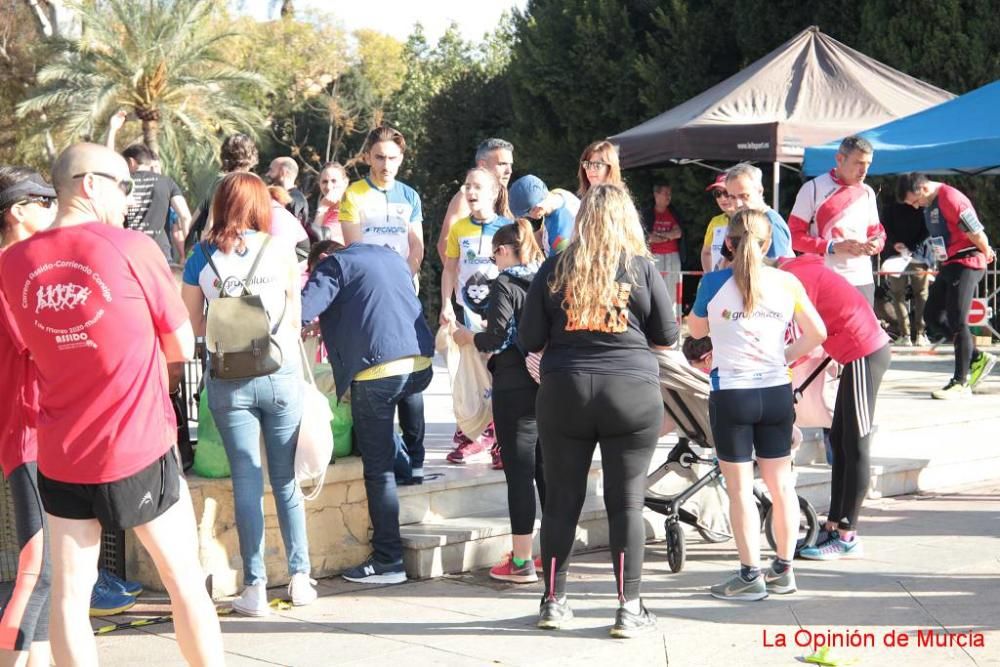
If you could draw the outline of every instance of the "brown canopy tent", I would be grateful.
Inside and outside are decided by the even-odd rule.
[[[893,69],[833,39],[813,25],[745,69],[686,102],[610,139],[619,146],[622,167],[629,168],[654,165],[682,159],[774,162],[774,199],[777,203],[779,163],[801,163],[805,148],[858,132],[922,110],[953,98],[952,94]]]

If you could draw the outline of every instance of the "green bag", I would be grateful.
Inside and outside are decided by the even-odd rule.
[[[216,426],[211,412],[208,406],[207,393],[207,388],[203,388],[199,397],[198,422],[198,437],[193,466],[193,470],[197,475],[208,478],[223,478],[231,476],[229,463],[220,434]]]
[[[331,426],[334,439],[334,459],[349,456],[352,451],[352,440],[353,422],[350,403],[344,402],[338,402],[335,395],[328,397],[333,415]]]

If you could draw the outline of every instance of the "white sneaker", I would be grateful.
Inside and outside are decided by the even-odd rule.
[[[232,607],[234,611],[247,616],[259,617],[268,616],[271,612],[267,598],[266,584],[262,582],[257,584],[246,586],[241,595],[232,601]]]
[[[288,594],[294,606],[302,606],[310,604],[316,600],[318,596],[317,592],[314,587],[317,583],[316,580],[311,579],[307,573],[295,573],[291,578],[288,588]]]
[[[931,343],[925,334],[920,334],[917,338],[915,344],[916,347],[930,347]]]

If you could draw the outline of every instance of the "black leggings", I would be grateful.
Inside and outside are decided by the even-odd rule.
[[[51,562],[46,519],[38,489],[36,463],[32,461],[20,465],[11,472],[7,480],[13,502],[17,540],[20,550],[17,575],[12,589],[3,603],[3,611],[0,617],[0,649],[11,651],[29,651],[32,641],[47,642],[50,607],[51,573]]]
[[[507,483],[508,506],[512,533],[516,535],[528,535],[533,533],[536,513],[535,490],[537,486],[539,500],[544,512],[545,502],[545,485],[542,464],[542,454],[538,437],[538,428],[535,416],[537,385],[525,388],[493,391],[492,402],[495,430]]]
[[[943,329],[954,342],[955,363],[954,368],[954,380],[963,383],[967,382],[971,360],[976,354],[974,339],[967,324],[967,317],[976,288],[985,273],[984,269],[973,269],[957,264],[946,264],[941,269],[930,289],[924,312],[926,326],[934,330]]]
[[[541,527],[541,546],[547,596],[564,596],[566,575],[578,520],[586,497],[588,477],[596,444],[600,442],[603,473],[604,499],[609,525],[611,555],[620,599],[633,600],[639,597],[646,533],[642,515],[648,470],[662,424],[663,404],[658,385],[628,376],[557,372],[544,375],[537,397],[538,426],[543,450],[547,497]]]
[[[872,427],[877,395],[882,379],[891,361],[891,346],[887,345],[879,350],[846,365],[841,376],[831,425],[832,465],[831,498],[827,522],[836,523],[842,530],[855,530],[860,510],[870,483],[870,449],[872,434]]]

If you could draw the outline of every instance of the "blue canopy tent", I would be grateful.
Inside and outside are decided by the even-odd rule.
[[[972,175],[1000,173],[1000,124],[997,120],[997,110],[1000,106],[1000,79],[966,94],[924,110],[859,133],[873,143],[875,153],[870,175],[902,173],[916,171],[935,174],[950,173]],[[834,156],[841,141],[837,140],[826,144],[805,148],[803,172],[811,177],[825,172],[835,164]]]

